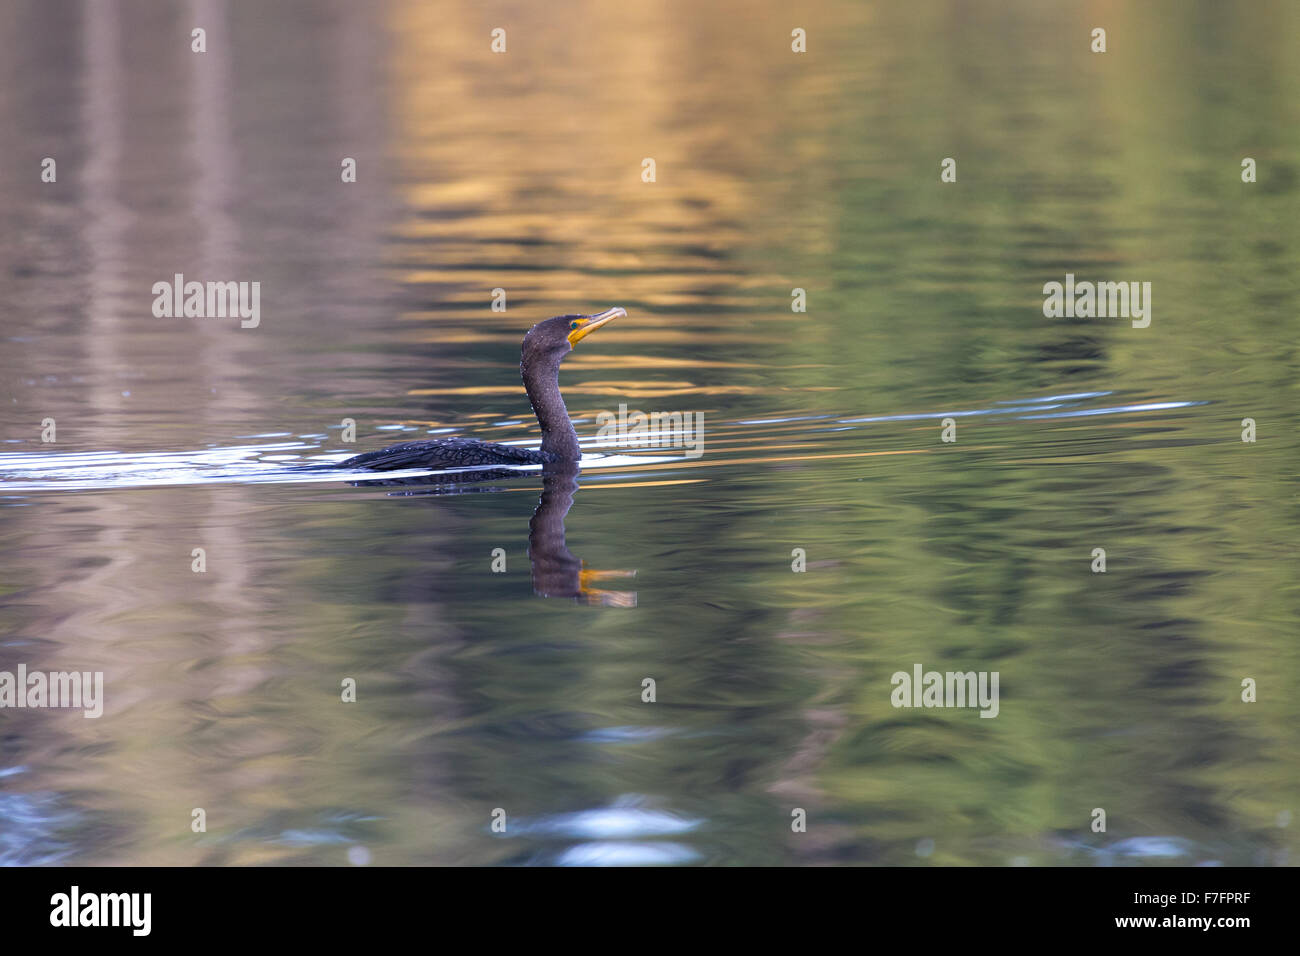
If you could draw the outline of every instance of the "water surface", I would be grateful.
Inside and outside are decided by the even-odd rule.
[[[1297,541],[1297,10],[1284,2],[1057,7],[1025,1],[994,9],[961,3],[576,5],[573,15],[465,3],[7,4],[0,13],[0,302],[0,669],[104,671],[104,717],[57,711],[0,711],[0,862],[112,864],[1287,864],[1300,779]],[[538,507],[545,482],[536,472],[474,486],[360,486],[303,468],[404,439],[453,433],[531,444],[539,437],[517,377],[519,337],[542,317],[617,305],[630,315],[585,341],[564,364],[563,389],[590,454],[576,486]],[[174,276],[262,282],[261,323],[153,317],[151,286]],[[1045,319],[1041,286],[1065,276],[1153,283],[1153,321]],[[1000,711],[892,708],[890,675],[914,666],[1000,672]],[[596,417],[619,407],[704,414],[705,452],[596,445]],[[1112,50],[1090,55],[1087,32],[1104,13]],[[563,579],[556,597],[539,594],[538,558]],[[189,52],[191,20],[207,23],[209,52]],[[37,181],[44,156],[58,158],[58,183]],[[790,53],[791,27],[808,30],[809,53]],[[509,52],[490,53],[490,29],[505,25]],[[1258,159],[1259,182],[1240,182],[1241,157]],[[958,182],[939,183],[942,158],[957,158]],[[340,183],[342,158],[357,159],[357,183]],[[1242,679],[1259,681],[1258,703],[1241,702]]]

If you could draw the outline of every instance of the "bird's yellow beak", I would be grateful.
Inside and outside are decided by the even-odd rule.
[[[626,317],[626,310],[620,307],[614,307],[598,314],[587,316],[574,320],[571,324],[571,330],[567,337],[570,346],[574,347],[580,340],[617,317]]]

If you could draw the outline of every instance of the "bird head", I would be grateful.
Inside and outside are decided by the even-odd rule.
[[[626,316],[626,309],[615,307],[593,315],[565,315],[553,317],[533,326],[523,339],[522,354],[525,363],[534,358],[550,357],[554,360],[559,360],[588,335],[619,317]]]

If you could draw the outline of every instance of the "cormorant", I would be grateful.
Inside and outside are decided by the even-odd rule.
[[[481,468],[493,465],[547,464],[580,461],[582,454],[577,435],[569,418],[558,384],[559,367],[564,357],[583,338],[626,312],[623,308],[615,307],[594,315],[565,315],[553,317],[533,326],[522,339],[520,369],[525,389],[541,429],[542,442],[539,450],[463,438],[452,438],[403,442],[377,451],[360,454],[340,463],[340,468],[386,471],[410,469],[432,469]],[[472,477],[497,478],[504,474],[500,471],[482,470]]]

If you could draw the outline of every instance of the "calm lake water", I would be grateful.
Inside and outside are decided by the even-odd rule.
[[[1296,263],[1300,250],[1300,11],[1291,3],[1000,4],[735,2],[503,7],[470,3],[28,3],[0,8],[0,671],[103,671],[104,711],[0,710],[0,864],[499,864],[1280,865],[1294,862],[1300,762]],[[573,490],[535,475],[458,487],[357,486],[301,467],[439,433],[532,443],[539,437],[517,375],[521,333],[549,314],[628,309],[569,356],[560,379],[581,436],[594,440],[601,410],[702,413],[704,451],[596,447]],[[1151,282],[1150,322],[1044,317],[1043,285],[1077,280]],[[892,675],[915,668],[1000,675],[997,718],[970,708],[894,708]],[[260,281],[260,320],[154,317],[154,283],[188,280]],[[1108,53],[1088,51],[1094,26],[1108,29]],[[806,29],[808,53],[790,51],[792,28]],[[206,28],[206,53],[190,51],[192,27]],[[1257,160],[1257,183],[1241,182],[1242,158]]]

